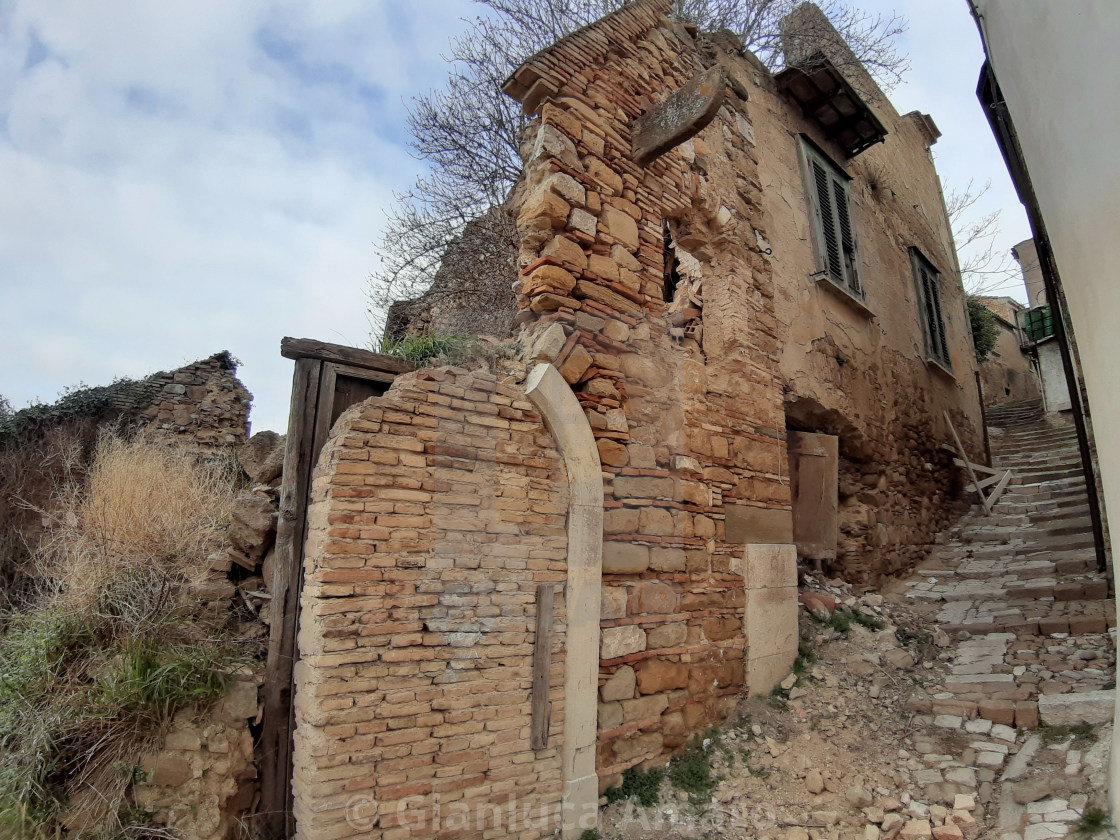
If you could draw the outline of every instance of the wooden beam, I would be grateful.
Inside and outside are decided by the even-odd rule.
[[[319,390],[321,362],[313,358],[298,358],[295,367],[280,498],[270,612],[271,622],[264,696],[263,726],[259,750],[262,781],[261,807],[262,836],[273,838],[291,837],[294,829],[291,813],[292,683],[299,604],[296,596],[306,521],[306,503],[310,481],[316,401]]]
[[[311,339],[299,339],[284,336],[281,341],[281,356],[291,359],[313,359],[350,365],[368,369],[398,374],[412,371],[416,368],[410,361],[396,357],[373,353],[362,349],[332,344]]]
[[[1012,475],[1012,470],[1007,470],[996,487],[984,502],[986,512],[990,513],[992,508],[1006,488]]]
[[[965,461],[959,458],[954,458],[954,464],[961,467],[971,466],[975,470],[990,475],[1001,475],[1003,470],[996,469],[979,464]]]
[[[555,590],[553,584],[538,584],[536,595],[536,628],[534,640],[531,709],[531,749],[540,750],[547,748],[550,725],[550,705],[549,696],[550,682],[552,635]]]
[[[969,485],[968,489],[978,492],[982,489],[997,483],[1002,480],[1003,475],[1001,474],[992,475],[982,480],[979,485]]]
[[[971,482],[974,486],[978,486],[979,482],[976,474],[955,428],[947,411],[943,411],[943,415],[950,429],[958,450],[970,477]],[[981,501],[985,504],[985,508],[987,512],[987,505],[982,492],[980,492]]]

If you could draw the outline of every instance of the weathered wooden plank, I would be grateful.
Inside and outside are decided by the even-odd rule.
[[[534,641],[531,706],[531,749],[540,750],[547,747],[550,725],[550,708],[549,693],[554,602],[555,591],[553,584],[538,584],[536,598],[537,615]]]
[[[976,474],[956,430],[947,411],[943,411],[943,415],[949,427],[964,465],[974,486],[980,484]],[[987,511],[987,504],[981,490],[980,497]]]
[[[295,359],[308,358],[351,365],[372,370],[384,371],[397,374],[411,371],[416,368],[411,362],[397,357],[373,353],[365,350],[308,339],[298,339],[284,336],[281,341],[281,355],[286,358]]]
[[[996,474],[982,480],[979,485],[968,485],[967,489],[978,492],[980,490],[988,487],[999,482],[1002,478],[1002,474]]]
[[[970,462],[966,464],[966,462],[959,458],[954,458],[954,464],[958,466],[963,467],[970,465],[976,471],[991,475],[1000,475],[1003,471],[1001,470]]]
[[[294,830],[290,810],[292,683],[299,603],[296,596],[306,519],[306,502],[310,480],[315,409],[322,363],[314,358],[299,358],[295,365],[280,501],[280,512],[277,529],[271,613],[272,617],[264,695],[264,707],[260,755],[262,783],[261,813],[263,836],[278,838],[291,836]]]
[[[992,508],[998,500],[1006,488],[1012,476],[1012,470],[1007,470],[995,488],[984,502],[986,512],[990,513]]]

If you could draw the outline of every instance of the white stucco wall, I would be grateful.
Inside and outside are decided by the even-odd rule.
[[[1051,0],[970,0],[978,15],[987,50],[1012,118],[1058,266],[1077,338],[1093,417],[1110,531],[1120,534],[1120,388],[1114,367],[1120,356],[1120,332],[1115,321],[1120,312],[1120,284],[1115,277],[1120,261],[1120,188],[1120,156],[1115,145],[1120,134],[1120,110],[1116,106],[1116,83],[1120,76],[1120,4],[1113,0],[1080,0],[1056,3]],[[1120,809],[1120,791],[1116,783],[1120,769],[1120,749],[1113,743],[1111,804],[1115,815]]]

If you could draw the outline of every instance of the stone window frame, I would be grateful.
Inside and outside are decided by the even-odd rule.
[[[916,247],[909,247],[909,253],[916,292],[927,362],[933,364],[952,375],[953,369],[945,324],[943,297],[941,291],[941,274],[927,257]]]
[[[818,271],[816,276],[829,281],[830,285],[861,305],[865,303],[866,291],[862,282],[858,239],[851,199],[851,176],[805,135],[799,135],[799,145],[803,177],[810,213],[814,254]]]

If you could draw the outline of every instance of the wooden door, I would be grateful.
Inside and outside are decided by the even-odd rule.
[[[268,665],[265,684],[263,726],[258,752],[262,785],[258,836],[270,840],[293,837],[295,827],[291,811],[292,737],[294,731],[293,672],[298,656],[297,637],[307,512],[312,472],[334,424],[345,409],[370,397],[384,395],[397,375],[414,368],[406,361],[361,350],[304,339],[283,338],[280,354],[296,361],[281,489],[272,597]]]
[[[830,435],[799,432],[788,432],[788,444],[793,510],[793,534],[799,557],[817,562],[836,559],[838,523],[838,437]]]

